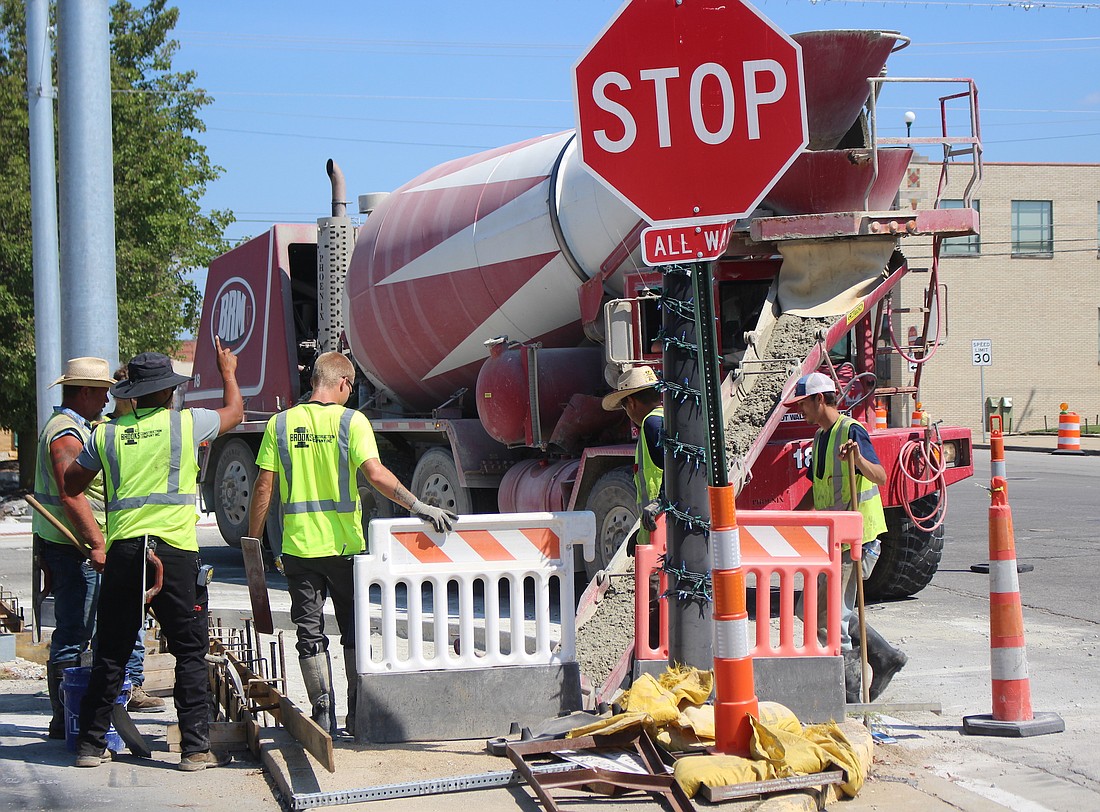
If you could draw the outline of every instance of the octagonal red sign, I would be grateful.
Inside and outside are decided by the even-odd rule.
[[[735,219],[749,214],[808,143],[801,47],[749,4],[738,0],[628,0],[574,67],[574,88],[581,160],[591,172],[649,222],[710,222]]]

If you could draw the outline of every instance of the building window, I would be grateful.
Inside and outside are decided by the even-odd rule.
[[[1017,257],[1042,257],[1049,258],[1053,256],[1053,230],[1052,201],[1016,200],[1011,203],[1011,222],[1012,256]]]
[[[945,238],[941,245],[941,252],[943,256],[977,256],[981,254],[980,235],[965,236]],[[940,201],[939,208],[944,209],[964,209],[964,201],[959,199],[945,199]],[[976,212],[980,212],[979,200],[974,200],[971,205]]]

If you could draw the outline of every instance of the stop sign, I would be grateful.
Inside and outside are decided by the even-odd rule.
[[[573,68],[581,163],[649,222],[710,222],[735,219],[749,214],[808,143],[801,47],[750,5],[740,0],[629,0]]]

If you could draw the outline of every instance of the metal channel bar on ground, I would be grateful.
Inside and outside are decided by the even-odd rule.
[[[510,786],[525,783],[522,774],[517,770],[504,770],[446,778],[390,784],[342,791],[310,793],[295,793],[288,801],[292,810],[351,804],[372,801]],[[531,769],[534,774],[562,773],[581,769],[580,765],[569,763],[540,765]]]

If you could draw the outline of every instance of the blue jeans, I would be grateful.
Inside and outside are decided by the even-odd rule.
[[[39,548],[44,565],[49,569],[54,600],[55,629],[50,640],[50,662],[63,662],[77,660],[84,651],[93,647],[96,629],[95,615],[100,589],[100,577],[85,560],[82,554],[70,545],[51,542],[36,536],[35,541]]]
[[[51,573],[51,593],[54,597],[55,628],[51,638],[49,661],[54,662],[66,662],[78,660],[83,652],[89,649],[94,651],[96,642],[96,609],[101,589],[101,577],[87,563],[82,554],[69,544],[59,544],[36,537],[35,541],[42,555],[42,560]],[[126,667],[126,676],[136,688],[144,683],[144,630],[140,630]]]

